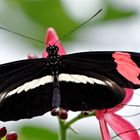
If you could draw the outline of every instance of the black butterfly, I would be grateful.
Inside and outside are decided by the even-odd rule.
[[[124,88],[131,88],[135,89],[140,87],[140,85],[137,81],[130,78],[126,76],[117,69],[119,65],[118,61],[122,62],[122,65],[124,65],[124,72],[128,72],[132,70],[131,68],[138,69],[138,66],[140,66],[140,54],[136,53],[115,52],[85,52],[59,56],[58,53],[58,46],[49,46],[46,50],[48,54],[47,58],[28,59],[9,63],[0,65],[0,120],[4,121],[15,120],[37,116],[41,115],[51,110],[56,107],[61,107],[67,110],[77,111],[99,109],[111,108],[121,103],[125,96]],[[139,79],[139,73],[135,78]],[[117,58],[112,56],[116,53]],[[132,58],[128,58],[129,55]]]

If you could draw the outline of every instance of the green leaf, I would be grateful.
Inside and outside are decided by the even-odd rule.
[[[106,12],[106,13],[104,17],[102,17],[104,18],[100,20],[102,21],[106,21],[110,20],[123,19],[133,16],[136,14],[135,12],[131,10],[130,12],[130,10],[126,10],[125,8],[125,10],[121,9],[119,9],[112,4],[108,2],[107,1],[106,7],[107,5]]]
[[[49,27],[54,27],[59,35],[60,36],[64,35],[66,33],[77,26],[78,24],[69,17],[62,5],[60,1],[61,0],[19,0],[15,0],[11,2],[16,5],[22,9],[22,10],[26,15],[28,17],[31,19],[40,26],[44,28],[45,30]]]
[[[20,131],[20,138],[21,136],[20,140],[22,139],[23,140],[58,140],[58,138],[57,133],[54,132],[46,128],[37,127],[33,126],[27,126],[29,125],[22,127]]]

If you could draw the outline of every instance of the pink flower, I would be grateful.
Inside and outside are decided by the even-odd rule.
[[[133,90],[131,89],[125,89],[126,93],[126,97],[125,98],[121,104],[116,106],[116,107],[109,109],[100,110],[96,110],[96,116],[99,121],[102,137],[103,140],[111,140],[111,138],[107,127],[107,123],[114,131],[118,136],[124,140],[140,140],[140,138],[137,132],[133,126],[127,121],[120,116],[114,113],[123,108],[123,103],[124,105],[126,104],[130,101],[133,95]],[[50,46],[48,45],[55,45],[59,47],[59,55],[61,55],[66,54],[66,53],[62,46],[58,40],[57,34],[53,28],[49,28],[46,35],[46,46],[43,52],[42,57],[45,58],[48,56],[47,51],[46,53],[46,48]],[[32,59],[37,57],[34,55],[28,55],[28,58]]]
[[[140,140],[140,138],[138,134],[133,125],[131,125],[128,121],[124,119],[120,116],[114,113],[116,112],[124,107],[124,105],[128,103],[131,99],[133,95],[133,90],[131,89],[125,89],[126,93],[126,97],[125,98],[121,104],[116,106],[116,107],[109,109],[100,110],[96,110],[96,116],[99,121],[102,137],[103,140],[111,140],[111,139],[107,126],[107,124],[113,129],[116,134],[117,135],[124,140]]]
[[[48,28],[46,35],[45,41],[46,45],[46,46],[42,54],[42,57],[45,58],[48,56],[47,51],[46,53],[46,48],[50,46],[48,45],[53,45],[51,46],[55,45],[59,47],[59,55],[61,55],[66,54],[66,53],[62,46],[58,40],[59,39],[54,29],[52,28]],[[38,57],[37,56],[33,54],[28,54],[27,58],[28,57],[29,59],[33,59]]]
[[[52,28],[48,28],[48,30],[46,34],[46,40],[45,38],[46,43],[46,47],[50,46],[49,45],[49,44],[53,46],[53,45],[58,46],[59,50],[59,53],[57,54],[61,55],[66,54],[66,53],[62,46],[58,40],[59,39],[54,29]],[[48,55],[46,51],[46,48],[45,48],[42,55],[43,58],[46,58]]]

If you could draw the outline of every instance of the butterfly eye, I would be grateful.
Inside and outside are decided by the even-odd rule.
[[[49,52],[49,47],[47,47],[46,50],[46,52],[50,53]]]
[[[56,51],[58,52],[59,50],[58,46],[55,46]]]
[[[54,53],[58,53],[59,49],[58,46],[53,46],[52,48],[52,50],[53,48],[52,53],[56,54]]]
[[[48,52],[48,54],[52,54],[54,49],[51,45],[50,47],[48,47],[46,48],[46,52]]]

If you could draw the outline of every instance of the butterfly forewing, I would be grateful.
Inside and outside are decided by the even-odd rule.
[[[115,82],[120,86],[124,88],[139,88],[140,86],[140,84],[136,84],[131,81],[118,72],[117,68],[118,64],[115,61],[116,58],[113,58],[113,54],[117,52],[115,52],[110,51],[104,52],[100,51],[102,52],[89,52],[77,53],[63,56],[64,58],[65,63],[68,64],[70,63],[71,70],[78,70],[82,73],[84,72],[87,76],[90,71],[106,77]],[[132,69],[138,68],[139,70],[138,66],[140,65],[139,59],[140,60],[140,53],[120,52],[117,53],[122,55],[118,55],[120,61],[119,61],[123,66],[123,71],[128,73],[132,71]],[[130,63],[130,60],[135,62],[136,65],[133,67],[134,64]],[[127,56],[130,55],[129,57]]]
[[[47,64],[47,60],[43,59],[35,59],[31,60],[26,60],[15,62],[10,63],[2,65],[1,64],[0,71],[3,71],[0,76],[0,81],[1,83],[0,88],[0,92],[2,93],[9,90],[9,91],[23,84],[28,81],[30,81],[36,78],[39,78],[43,76],[48,74],[47,67],[46,69]]]
[[[40,86],[42,84],[38,85],[37,85],[39,80],[40,78],[50,74],[49,68],[47,66],[47,59],[34,59],[30,60],[24,60],[10,63],[6,64],[0,66],[0,83],[1,81],[0,90],[0,120],[6,121],[9,120],[15,120],[23,118],[30,118],[34,116],[42,115],[43,114],[49,110],[51,105],[48,101],[51,101],[50,97],[50,86],[45,86],[46,88],[45,89]],[[32,88],[33,84],[37,86],[40,88]],[[34,82],[36,78],[38,81]],[[45,98],[46,102],[43,102]],[[25,83],[30,83],[30,86],[29,84]],[[44,105],[45,109],[43,107]],[[28,87],[28,92],[27,90]]]

